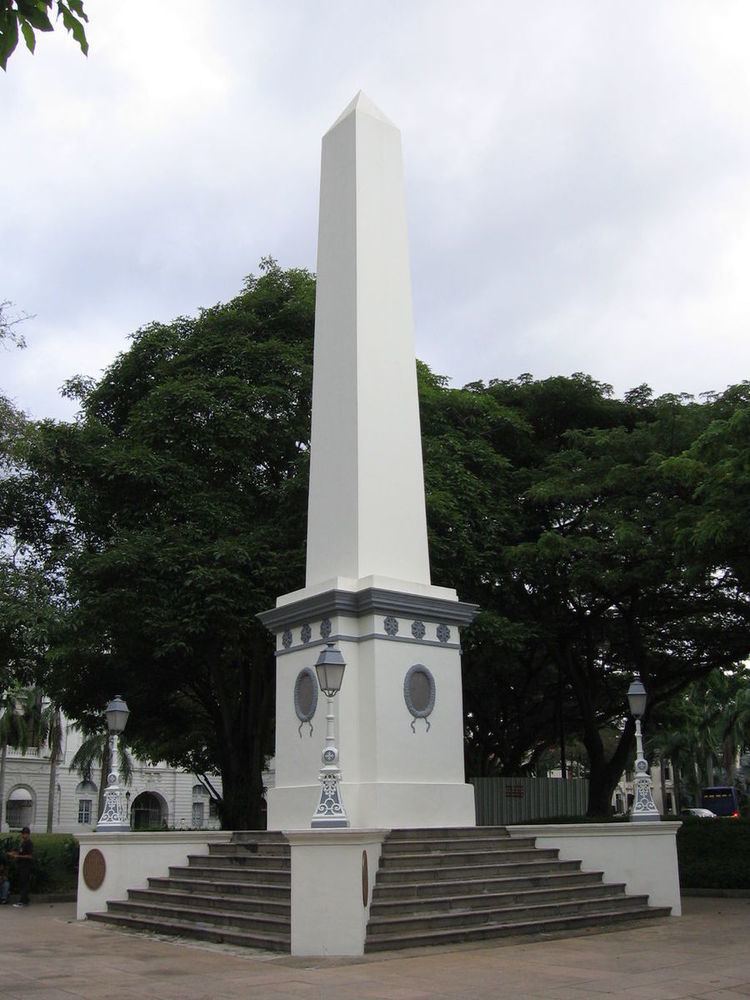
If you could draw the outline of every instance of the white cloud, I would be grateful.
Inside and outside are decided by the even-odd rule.
[[[89,0],[91,55],[85,61],[62,30],[40,39],[35,57],[18,50],[1,84],[0,123],[6,147],[0,295],[37,316],[25,326],[29,350],[0,354],[0,385],[35,414],[72,412],[55,391],[74,372],[96,373],[127,345],[127,334],[152,319],[166,320],[233,295],[261,256],[271,251],[285,264],[314,267],[320,137],[360,86],[403,128],[419,355],[456,382],[533,372],[538,376],[584,370],[622,390],[646,380],[659,391],[719,389],[750,371],[750,284],[744,279],[750,242],[750,200],[745,189],[750,166],[750,63],[746,57],[750,7],[738,2],[534,3],[429,0],[268,4],[235,0],[210,5],[192,0]]]

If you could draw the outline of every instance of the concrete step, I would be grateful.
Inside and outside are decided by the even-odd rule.
[[[475,879],[491,879],[506,876],[532,875],[546,872],[575,871],[580,870],[580,862],[552,860],[499,863],[484,865],[480,864],[451,866],[417,866],[410,868],[380,868],[377,873],[377,883],[405,883],[422,882],[426,880],[440,880],[465,881]]]
[[[175,866],[170,866],[168,875],[180,878],[197,878],[211,881],[217,884],[221,882],[242,882],[262,884],[275,884],[290,885],[291,870],[258,869],[237,867],[233,868],[201,867],[196,865],[191,867]]]
[[[290,879],[278,884],[247,881],[242,882],[226,880],[190,878],[181,878],[165,876],[147,878],[149,888],[156,890],[171,890],[189,893],[219,893],[223,895],[236,895],[240,897],[248,897],[259,896],[270,899],[288,899],[290,892]]]
[[[365,945],[365,953],[393,950],[533,934],[569,932],[573,934],[594,927],[600,929],[633,922],[664,917],[670,914],[670,908],[643,907],[639,909],[603,911],[592,914],[571,915],[566,917],[554,917],[529,921],[489,923],[470,927],[459,927],[437,930],[428,930],[408,936],[401,933],[368,934]]]
[[[452,840],[456,837],[478,839],[488,838],[497,839],[511,839],[506,827],[502,826],[496,827],[482,826],[484,827],[444,827],[409,829],[393,829],[388,837],[388,843],[409,840],[445,839]]]
[[[474,880],[462,878],[456,880],[418,881],[407,883],[401,881],[385,882],[377,880],[373,899],[384,900],[403,900],[453,895],[460,896],[467,893],[520,892],[542,888],[547,886],[555,887],[603,885],[601,873],[586,873],[576,870],[558,872],[553,870],[541,874],[513,876]]]
[[[192,906],[156,904],[129,900],[128,901],[108,901],[108,912],[112,914],[132,916],[138,918],[144,917],[168,923],[175,921],[188,922],[201,926],[219,926],[233,928],[255,933],[269,933],[284,932],[289,929],[289,917],[250,911],[243,912],[232,910],[200,909]]]
[[[290,921],[291,903],[288,891],[285,899],[266,898],[256,893],[253,897],[205,892],[184,892],[170,887],[162,889],[128,889],[128,901],[169,906],[183,906],[190,909],[204,910],[205,909],[248,912],[276,915]]]
[[[623,895],[611,894],[597,899],[583,899],[575,898],[565,901],[555,901],[544,903],[515,905],[442,911],[433,909],[409,915],[381,916],[371,917],[368,927],[368,936],[397,933],[409,937],[427,931],[455,928],[469,928],[486,924],[500,924],[523,923],[559,917],[593,915],[604,912],[628,912],[640,910],[647,906],[647,896],[628,897]]]
[[[466,867],[479,864],[483,865],[500,864],[545,860],[557,861],[559,852],[555,849],[538,849],[533,847],[525,849],[482,850],[475,851],[440,850],[403,853],[390,850],[383,852],[380,861],[380,866],[383,870],[446,867]]]
[[[233,853],[223,854],[213,853],[206,855],[188,855],[188,862],[190,867],[198,866],[219,869],[251,868],[258,869],[275,869],[282,870],[291,868],[291,860],[289,856],[280,856],[257,853]]]
[[[126,929],[151,932],[207,941],[289,953],[291,945],[291,934],[285,930],[272,933],[261,933],[245,931],[229,926],[210,925],[198,924],[183,920],[174,920],[166,921],[160,918],[109,912],[88,914],[89,919]]]
[[[290,845],[285,842],[261,842],[249,841],[233,842],[225,844],[209,844],[209,856],[237,857],[290,857]]]
[[[428,906],[430,912],[453,912],[474,909],[486,909],[525,906],[541,903],[562,903],[612,897],[625,897],[625,886],[600,883],[573,885],[562,888],[558,886],[509,892],[487,892],[485,883],[477,883],[472,894],[471,885],[463,885],[463,893],[457,889],[453,895],[430,895],[428,904],[423,897],[383,899],[380,892],[373,896],[370,914],[372,918],[419,914]]]
[[[389,836],[383,847],[383,856],[407,853],[411,854],[440,851],[460,852],[496,851],[535,850],[535,838],[503,838],[482,837],[428,838],[421,840],[414,838],[394,839]]]
[[[232,831],[231,843],[243,843],[252,842],[269,845],[274,844],[280,844],[288,846],[288,842],[284,834],[278,831],[252,830],[248,831]]]

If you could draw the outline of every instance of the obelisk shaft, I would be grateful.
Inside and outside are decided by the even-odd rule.
[[[338,578],[361,579],[376,575],[424,586],[430,583],[404,195],[400,133],[364,95],[359,94],[323,139],[315,332],[315,350],[306,586]]]

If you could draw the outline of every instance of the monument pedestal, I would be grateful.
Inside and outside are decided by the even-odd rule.
[[[442,588],[412,585],[411,591],[389,589],[397,582],[373,577],[359,582],[337,579],[331,589],[289,595],[277,608],[261,615],[263,623],[277,633],[277,678],[275,787],[268,792],[268,829],[279,830],[308,827],[319,797],[318,770],[324,735],[324,710],[322,696],[314,706],[300,703],[300,692],[323,644],[334,641],[347,663],[343,686],[334,701],[342,775],[341,796],[352,828],[449,827],[475,825],[474,789],[465,783],[463,763],[463,721],[458,627],[472,620],[476,607],[459,602],[452,591]]]

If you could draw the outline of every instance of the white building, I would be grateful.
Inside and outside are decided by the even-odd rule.
[[[220,824],[215,804],[206,788],[195,775],[163,764],[151,765],[133,758],[133,775],[127,790],[132,825],[135,829],[162,827],[217,829]],[[4,787],[5,806],[1,831],[17,830],[26,825],[34,832],[44,832],[47,828],[51,762],[48,748],[31,749],[24,754],[9,747],[7,751]],[[90,782],[84,782],[80,774],[71,768],[71,762],[84,737],[74,725],[63,720],[65,733],[62,754],[56,768],[53,807],[52,832],[81,833],[90,832],[96,827],[100,773],[95,771]],[[221,795],[221,779],[212,777],[211,783]]]

